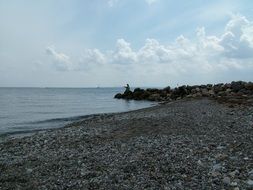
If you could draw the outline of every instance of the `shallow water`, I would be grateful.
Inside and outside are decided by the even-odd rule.
[[[23,134],[46,129],[61,127],[69,123],[77,120],[81,118],[81,116],[100,113],[107,113],[128,111],[152,106],[150,102],[142,101],[134,101],[118,100],[113,98],[115,94],[124,90],[121,88],[0,88],[0,135],[13,134]]]

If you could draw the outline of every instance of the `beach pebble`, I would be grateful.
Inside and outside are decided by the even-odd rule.
[[[204,167],[204,165],[202,161],[200,160],[198,160],[197,163],[199,166]]]
[[[253,180],[249,179],[247,182],[247,184],[251,187],[253,187]]]
[[[237,170],[234,171],[229,173],[229,176],[233,178],[238,174],[239,174],[239,171]]]
[[[251,170],[248,174],[250,179],[253,180],[253,170]]]
[[[26,172],[29,174],[33,172],[33,169],[29,168],[28,169],[27,167]]]
[[[231,184],[231,179],[230,178],[226,176],[227,177],[224,177],[222,181],[223,181],[224,184],[229,185]]]
[[[215,177],[213,178],[220,176],[221,174],[221,173],[216,171],[212,171],[211,173],[212,177]]]
[[[100,115],[71,124],[67,127],[48,131],[43,134],[36,134],[32,136],[20,139],[12,139],[0,144],[0,189],[131,189],[135,190],[144,189],[221,189],[244,190],[253,189],[251,176],[253,173],[251,164],[252,152],[252,130],[244,126],[252,125],[253,108],[234,107],[234,115],[226,114],[232,110],[227,106],[208,99],[180,101],[168,105],[164,105],[131,112]],[[226,127],[234,120],[233,130]],[[243,160],[246,156],[249,160]],[[236,135],[234,130],[239,131]]]
[[[221,154],[216,155],[215,159],[216,157],[216,160],[221,160],[221,161],[225,160],[228,156],[228,155],[221,153],[223,154]]]
[[[215,171],[221,171],[222,169],[222,165],[220,164],[215,164],[214,166],[213,164],[212,170]]]
[[[236,182],[231,182],[230,186],[237,186],[239,184]]]

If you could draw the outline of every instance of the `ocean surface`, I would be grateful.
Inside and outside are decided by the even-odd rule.
[[[0,136],[23,134],[28,134],[32,132],[44,130],[46,129],[62,127],[67,124],[78,120],[82,118],[82,116],[101,113],[106,113],[121,112],[143,108],[153,105],[149,102],[141,101],[134,101],[118,100],[113,98],[116,93],[125,91],[123,88],[0,88]]]

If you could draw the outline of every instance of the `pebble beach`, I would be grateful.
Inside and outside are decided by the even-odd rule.
[[[11,139],[5,141],[0,144],[0,189],[232,189],[236,190],[243,189],[253,189],[253,107],[242,105],[230,105],[206,98],[180,100],[163,104],[148,108],[122,113],[94,115],[59,129],[54,129],[38,133],[28,137]]]

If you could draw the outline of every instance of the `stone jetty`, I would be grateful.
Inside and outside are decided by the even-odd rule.
[[[114,96],[118,99],[137,100],[145,100],[152,101],[167,102],[187,98],[208,97],[229,102],[236,103],[252,103],[253,93],[253,82],[235,81],[229,83],[225,83],[201,85],[195,85],[193,86],[185,85],[174,88],[168,87],[162,89],[152,88],[143,89],[141,88],[136,88],[132,91],[125,92],[124,94],[119,93]]]

